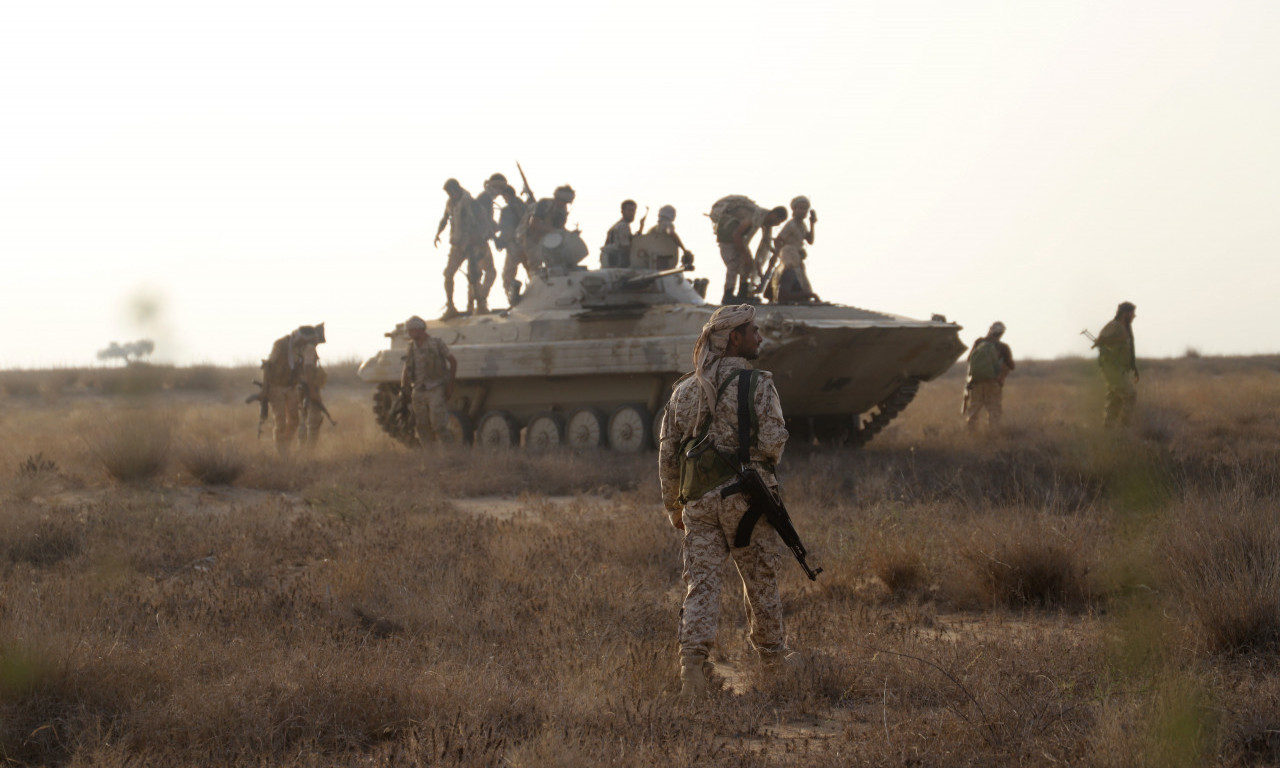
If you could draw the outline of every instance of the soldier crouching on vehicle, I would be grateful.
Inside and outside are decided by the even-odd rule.
[[[447,401],[453,394],[457,364],[455,359],[441,339],[429,336],[425,321],[416,315],[404,323],[410,339],[400,383],[401,398],[411,404],[417,435],[422,446],[453,441],[449,430]]]
[[[694,349],[695,370],[675,386],[662,422],[659,457],[659,472],[664,503],[672,525],[683,532],[683,574],[686,586],[679,629],[682,701],[706,694],[709,655],[716,640],[724,560],[731,556],[742,579],[749,608],[750,641],[760,658],[771,667],[799,660],[787,646],[777,576],[782,556],[772,525],[755,524],[744,546],[735,546],[736,529],[752,505],[731,463],[740,457],[740,412],[748,408],[755,439],[746,452],[749,465],[757,468],[770,488],[777,488],[774,471],[788,436],[777,392],[768,372],[750,372],[745,378],[739,375],[757,356],[762,339],[755,323],[755,308],[746,304],[720,307],[703,327]],[[753,389],[739,406],[738,385],[746,380]]]
[[[307,422],[303,439],[304,443],[313,443],[317,438],[320,424],[326,412],[319,394],[326,377],[318,362],[317,344],[325,342],[323,323],[316,326],[301,326],[290,334],[275,341],[269,356],[263,363],[262,391],[250,400],[258,399],[264,405],[262,420],[266,418],[268,407],[274,423],[273,436],[278,451],[283,454],[288,452],[299,430],[303,402],[307,403]]]

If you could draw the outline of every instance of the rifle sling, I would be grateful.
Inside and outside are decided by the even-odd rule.
[[[738,373],[738,427],[739,437],[738,458],[741,466],[745,467],[749,462],[749,454],[752,443],[751,435],[750,370],[744,369]],[[739,548],[749,545],[754,527],[764,511],[764,507],[752,498],[748,509],[744,514],[737,527],[734,538],[734,547]],[[741,482],[735,484],[740,491],[747,491],[746,485]]]

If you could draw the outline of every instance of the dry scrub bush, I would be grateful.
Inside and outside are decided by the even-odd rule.
[[[138,482],[148,480],[159,474],[166,465],[172,440],[172,422],[167,416],[147,410],[138,409],[116,413],[89,430],[85,438],[90,451],[112,478],[122,482]]]
[[[208,437],[188,442],[182,449],[179,456],[183,468],[194,478],[207,485],[230,485],[243,474],[249,462],[231,441]]]
[[[1280,651],[1280,513],[1273,502],[1239,498],[1235,503],[1202,498],[1186,503],[1174,511],[1160,533],[1157,549],[1178,615],[1184,618],[1187,640],[1197,650],[1210,653],[1240,653],[1261,650]]]
[[[988,606],[1027,607],[1079,607],[1089,598],[1091,591],[1086,578],[1089,568],[1080,542],[1073,539],[1058,527],[1061,523],[1038,515],[1027,518],[1006,514],[997,529],[984,527],[975,532],[970,540],[960,545],[960,556],[970,569],[967,586],[980,603]]]

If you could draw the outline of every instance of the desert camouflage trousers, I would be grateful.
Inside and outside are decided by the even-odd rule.
[[[297,434],[300,420],[301,396],[296,386],[276,386],[269,387],[268,402],[273,419],[273,435],[277,450],[283,454],[289,450]]]
[[[445,386],[441,385],[430,389],[421,390],[414,388],[411,403],[414,416],[415,426],[421,445],[425,447],[434,443],[451,443],[452,435],[448,429],[448,412],[445,394]]]
[[[1107,386],[1106,402],[1104,414],[1104,426],[1129,425],[1136,404],[1137,394],[1131,371],[1112,366],[1102,366],[1101,370]]]
[[[749,545],[741,548],[731,547],[738,524],[748,507],[747,497],[742,492],[722,499],[718,488],[684,507],[683,574],[687,589],[681,614],[679,637],[681,657],[709,656],[716,639],[725,561],[731,557],[742,580],[752,646],[759,653],[782,653],[786,648],[782,607],[776,577],[782,560],[780,539],[770,524],[763,518],[756,523]]]
[[[502,274],[502,284],[504,292],[510,298],[514,291],[519,267],[525,264],[523,252],[515,243],[507,246]]]
[[[969,394],[966,423],[970,429],[976,429],[980,414],[985,408],[987,412],[989,425],[994,428],[999,427],[1002,417],[1002,404],[1003,388],[999,381],[998,380],[976,381],[972,383]]]
[[[719,243],[721,256],[726,268],[726,279],[724,293],[726,301],[735,296],[745,296],[750,292],[754,274],[754,265],[750,258],[743,258],[732,243]]]

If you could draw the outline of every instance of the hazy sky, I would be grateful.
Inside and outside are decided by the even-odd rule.
[[[1089,351],[1078,331],[1102,326],[1122,299],[1137,303],[1139,354],[1276,352],[1280,230],[1280,2],[1205,0],[1062,2],[931,0],[811,3],[390,2],[0,2],[0,325],[0,368],[89,364],[108,342],[154,337],[157,361],[255,363],[277,338],[302,323],[328,322],[327,358],[368,356],[385,344],[382,333],[410,314],[439,315],[445,250],[431,247],[450,175],[475,192],[494,170],[515,178],[519,159],[540,196],[568,181],[579,193],[570,217],[596,252],[624,197],[653,208],[675,204],[677,228],[718,296],[724,273],[705,212],[723,193],[743,193],[772,206],[806,193],[821,217],[808,271],[824,299],[918,317],[940,312],[965,325],[966,342],[999,318],[1017,355],[1047,357]]]

